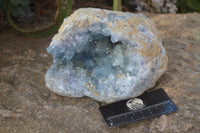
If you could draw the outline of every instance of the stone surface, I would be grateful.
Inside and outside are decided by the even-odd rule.
[[[44,79],[47,70],[52,62],[51,55],[47,54],[46,49],[51,41],[52,36],[40,38],[28,38],[17,33],[12,29],[6,29],[0,32],[0,117],[0,133],[82,133],[80,132],[90,133],[156,133],[160,132],[165,133],[200,133],[200,129],[199,125],[200,121],[200,64],[200,43],[198,37],[200,37],[200,14],[194,14],[169,14],[165,15],[155,14],[146,14],[155,24],[160,34],[168,56],[168,67],[166,72],[159,80],[154,89],[162,87],[178,107],[179,110],[177,112],[153,119],[143,121],[121,127],[108,128],[101,115],[98,110],[99,104],[98,102],[90,98],[72,98],[59,96],[48,90],[45,84]]]
[[[49,89],[63,96],[78,97],[86,96],[91,97],[99,101],[103,101],[108,103],[138,96],[146,90],[154,86],[156,82],[166,70],[167,64],[167,56],[161,42],[161,39],[153,23],[143,14],[137,14],[117,12],[94,8],[83,8],[76,11],[69,17],[65,19],[59,30],[59,34],[55,35],[50,45],[46,50],[53,55],[53,64],[49,69],[46,75],[46,84]]]

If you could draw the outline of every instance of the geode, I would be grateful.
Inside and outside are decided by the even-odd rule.
[[[166,70],[168,59],[165,50],[162,45],[161,39],[158,32],[152,22],[143,14],[134,14],[126,12],[119,12],[100,9],[88,8],[83,8],[76,11],[70,16],[64,19],[64,21],[59,30],[59,33],[54,36],[50,45],[47,49],[48,53],[51,53],[53,57],[53,63],[46,73],[46,84],[49,89],[63,96],[78,97],[86,96],[108,103],[137,96],[141,94],[146,90],[154,86],[156,82]]]

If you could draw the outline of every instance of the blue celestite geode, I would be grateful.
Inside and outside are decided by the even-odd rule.
[[[107,103],[138,96],[146,90],[154,86],[156,82],[159,78],[166,70],[168,60],[160,39],[158,32],[150,20],[145,15],[119,12],[100,9],[88,8],[84,8],[76,11],[70,16],[65,19],[59,30],[58,34],[54,36],[50,45],[47,49],[48,53],[51,53],[53,57],[53,63],[46,74],[46,84],[49,89],[63,96],[78,97],[87,96],[95,99],[99,101],[103,101]]]

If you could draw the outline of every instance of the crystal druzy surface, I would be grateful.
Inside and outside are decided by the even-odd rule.
[[[53,63],[48,70],[46,74],[46,84],[49,89],[63,96],[78,97],[87,96],[95,99],[99,101],[103,101],[107,103],[138,96],[146,90],[154,86],[159,77],[166,71],[167,63],[167,57],[158,33],[152,22],[143,14],[136,14],[119,12],[100,9],[88,8],[84,8],[76,11],[70,16],[65,19],[59,30],[59,33],[54,36],[50,45],[47,49],[48,53],[51,53],[53,57]]]

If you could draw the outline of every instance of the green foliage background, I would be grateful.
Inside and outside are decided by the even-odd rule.
[[[29,12],[31,12],[29,7],[30,1],[31,0],[0,0],[0,9],[2,9],[2,11],[5,15],[6,14],[7,8],[9,1],[11,4],[11,13],[13,17],[17,18],[21,16],[23,14]]]
[[[29,17],[33,17],[31,16],[32,15],[28,16],[27,13],[31,14],[31,11],[29,6],[30,4],[30,0],[0,0],[0,10],[1,16],[7,16],[8,22],[9,20],[10,25],[18,31],[25,34],[29,34],[34,32],[35,35],[45,35],[50,34],[53,32],[57,31],[57,30],[65,17],[69,15],[70,15],[70,11],[72,6],[73,0],[57,0],[58,4],[59,2],[60,7],[64,7],[57,10],[58,13],[55,22],[51,23],[48,25],[44,27],[40,27],[39,29],[31,30],[24,30],[17,26],[13,20],[11,19],[14,18],[18,18],[23,15],[27,16]],[[200,0],[177,0],[176,6],[178,7],[178,13],[198,12],[200,12]],[[122,3],[125,3],[124,7],[125,6],[127,6],[130,0],[113,0],[113,10],[116,10],[121,11],[122,9]],[[146,3],[151,2],[153,1],[151,0],[147,0]],[[66,4],[67,2],[67,6]]]
[[[200,0],[178,0],[177,2],[178,12],[180,13],[195,12],[200,12]]]
[[[13,17],[17,18],[21,16],[21,15],[25,13],[30,12],[29,3],[30,5],[30,0],[0,0],[0,8],[4,14],[6,14],[7,6],[9,1],[11,4],[11,13]],[[178,12],[180,13],[195,12],[200,12],[200,0],[177,0],[177,2],[176,4],[178,8]],[[121,1],[123,2],[126,1],[127,4],[127,0],[118,0],[113,0],[113,9],[116,10],[121,10]]]

